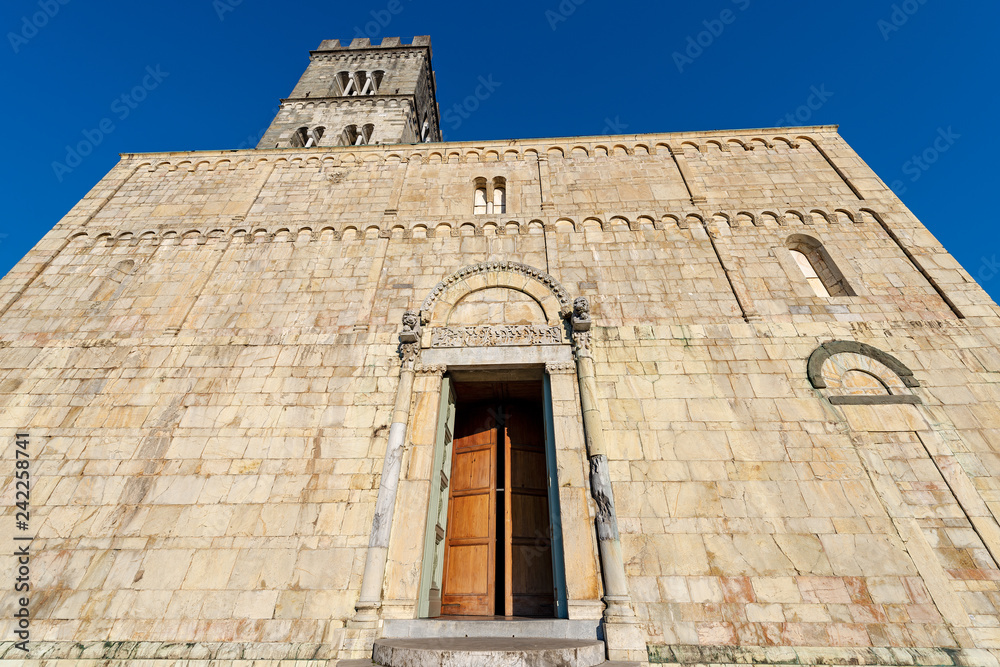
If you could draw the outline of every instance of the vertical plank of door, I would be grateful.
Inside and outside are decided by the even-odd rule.
[[[497,488],[496,484],[498,448],[500,444],[497,439],[498,433],[497,426],[494,422],[492,442],[490,468],[489,499],[489,535],[488,578],[488,610],[482,615],[489,615],[495,612],[495,599],[496,583],[495,579],[496,561],[496,534],[497,530],[496,521],[497,514],[496,501]]]
[[[505,608],[505,616],[509,617],[513,616],[512,542],[513,534],[511,472],[511,443],[505,418],[502,425],[502,438],[504,461],[504,478],[503,482],[504,494],[504,532],[505,546],[504,550],[505,560],[504,566],[505,588],[504,604]],[[506,406],[501,405],[500,414],[503,415]]]
[[[449,494],[447,532],[442,589],[442,613],[446,615],[493,615],[495,606],[496,468],[498,451],[497,426],[485,405],[459,408],[456,420]]]

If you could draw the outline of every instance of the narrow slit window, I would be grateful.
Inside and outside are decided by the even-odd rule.
[[[474,210],[474,214],[486,214],[487,212],[486,188],[484,187],[477,187],[475,191]]]
[[[820,297],[829,298],[831,295],[825,284],[819,276],[806,254],[799,250],[791,249],[790,252],[793,258],[816,295]]]
[[[506,214],[506,201],[507,197],[506,188],[506,180],[502,177],[494,178],[493,185],[493,196],[492,200],[493,208],[493,213],[498,214]]]

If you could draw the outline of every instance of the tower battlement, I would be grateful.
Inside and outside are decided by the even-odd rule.
[[[322,41],[317,51],[348,50],[383,48],[393,48],[410,46],[413,47],[427,47],[429,50],[431,46],[431,40],[430,36],[415,36],[410,44],[403,43],[400,37],[385,37],[380,44],[376,45],[371,43],[370,39],[366,37],[362,38],[355,38],[347,45],[342,45],[340,39],[326,40]]]

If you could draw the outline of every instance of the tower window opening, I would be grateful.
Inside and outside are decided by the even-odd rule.
[[[422,126],[421,131],[421,142],[425,143],[430,141],[430,125],[429,121],[425,119]]]
[[[335,78],[339,89],[339,94],[345,96],[350,95],[350,90],[353,85],[350,73],[345,71],[337,73]]]
[[[358,129],[356,125],[347,125],[342,133],[341,141],[341,145],[351,146],[352,145],[357,145],[359,134]]]
[[[375,71],[366,74],[362,72],[360,75],[364,75],[365,81],[360,95],[373,95],[377,94],[384,72],[382,71]]]
[[[365,96],[374,94],[374,81],[372,77],[372,73],[362,71],[358,73],[358,79],[360,86],[360,95]]]
[[[305,146],[306,148],[312,147],[318,145],[325,131],[325,127],[317,127],[309,130],[309,138]]]
[[[301,147],[305,147],[310,140],[309,133],[309,129],[306,127],[300,127],[294,133],[290,142],[291,146],[296,148]]]

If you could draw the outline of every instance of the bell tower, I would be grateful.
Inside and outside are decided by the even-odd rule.
[[[354,39],[349,46],[341,46],[339,40],[324,40],[316,51],[310,51],[310,63],[289,97],[281,101],[280,110],[258,145],[258,149],[381,144],[409,144],[441,141],[439,114],[436,98],[434,74],[431,65],[431,39],[426,36],[416,36],[410,44],[403,44],[399,38],[385,38],[380,45],[372,45],[367,37]]]

